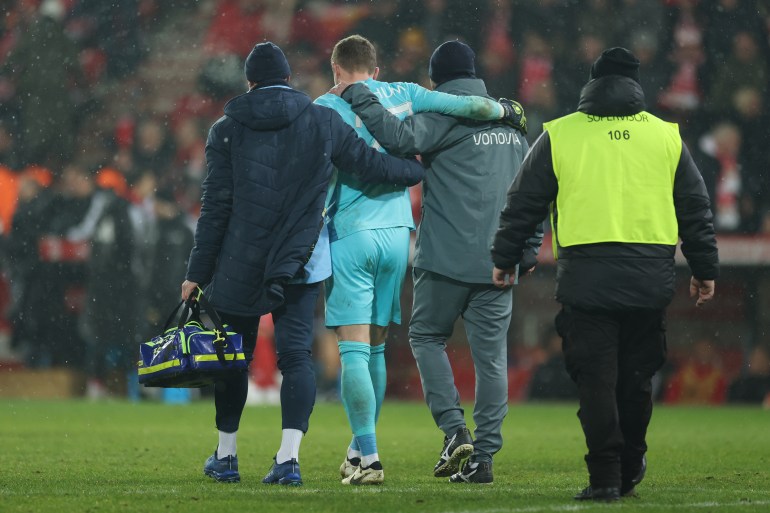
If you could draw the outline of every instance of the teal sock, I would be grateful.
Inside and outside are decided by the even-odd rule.
[[[375,424],[378,420],[382,404],[384,400],[387,382],[387,375],[385,359],[385,343],[375,346],[371,346],[369,362],[369,371],[373,386],[376,401]]]
[[[385,343],[379,345],[370,347],[369,369],[375,396],[376,405],[375,416],[375,424],[377,423],[381,409],[382,404],[384,400],[387,381],[387,375],[385,361]],[[358,441],[355,435],[354,435],[349,446],[354,451],[361,451]]]
[[[355,435],[353,435],[349,447],[351,450],[360,452],[360,447],[358,443]]]
[[[341,397],[354,437],[375,434],[376,399],[369,370],[370,346],[362,342],[342,341],[338,343],[341,362]]]

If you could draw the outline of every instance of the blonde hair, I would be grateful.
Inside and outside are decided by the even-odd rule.
[[[348,72],[359,72],[364,71],[372,75],[377,67],[376,52],[374,45],[367,39],[359,35],[352,35],[339,41],[334,47],[331,57],[331,62],[338,65]]]

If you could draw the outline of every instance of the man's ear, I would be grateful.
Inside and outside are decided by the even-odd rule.
[[[339,82],[339,78],[340,66],[333,62],[331,63],[333,75],[333,80],[335,85]]]
[[[380,71],[379,67],[375,67],[374,74],[373,72],[372,78],[376,81],[379,74],[379,70]]]

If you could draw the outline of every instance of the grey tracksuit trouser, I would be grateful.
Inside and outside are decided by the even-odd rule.
[[[414,292],[413,309],[409,329],[410,344],[420,373],[424,396],[438,427],[449,437],[466,424],[452,370],[446,351],[446,341],[451,336],[457,317],[463,318],[474,364],[476,378],[475,401],[473,418],[476,425],[473,460],[479,462],[490,461],[502,446],[501,426],[508,409],[507,350],[507,333],[512,313],[512,293],[510,289],[502,290],[490,284],[475,284],[462,282],[422,269],[414,269]]]

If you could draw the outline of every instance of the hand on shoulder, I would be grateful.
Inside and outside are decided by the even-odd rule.
[[[327,92],[336,96],[341,97],[344,92],[351,84],[344,81],[340,81],[333,87]]]

